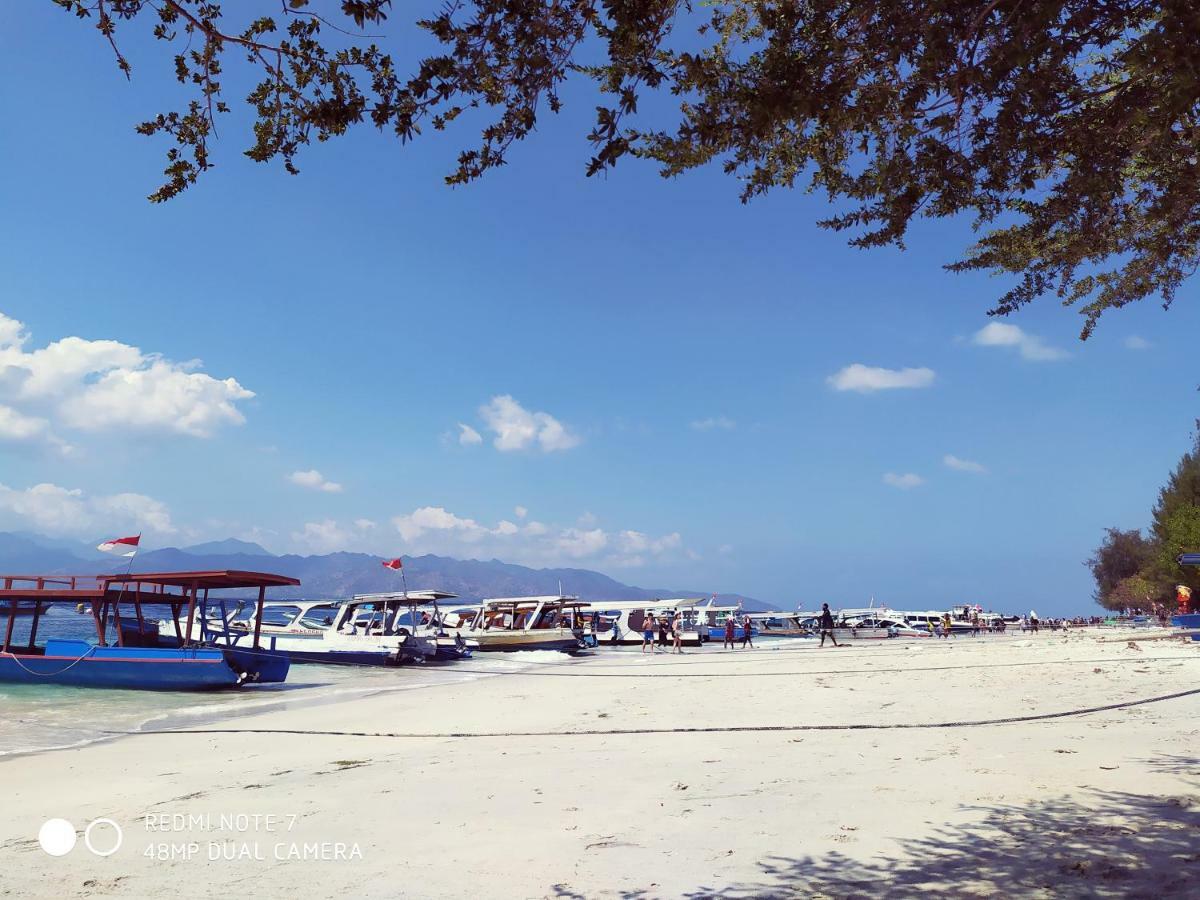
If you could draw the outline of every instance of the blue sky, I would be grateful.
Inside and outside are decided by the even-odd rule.
[[[781,605],[881,601],[910,607],[965,602],[1045,614],[1089,610],[1091,583],[1082,563],[1107,525],[1144,526],[1158,486],[1187,445],[1196,409],[1194,282],[1168,314],[1152,303],[1106,315],[1092,340],[1079,344],[1080,316],[1048,300],[980,335],[1003,280],[941,271],[972,238],[964,222],[921,223],[905,250],[858,251],[813,224],[828,211],[822,198],[786,191],[742,206],[735,182],[712,170],[669,181],[632,160],[605,178],[584,178],[591,99],[580,96],[485,181],[452,191],[440,181],[472,134],[462,128],[403,147],[370,131],[306,151],[298,178],[244,160],[244,121],[223,122],[214,171],[175,202],[149,205],[165,146],[132,130],[173,98],[162,50],[128,38],[135,79],[127,85],[98,36],[47,4],[5,10],[0,45],[5,134],[0,146],[1,313],[22,333],[0,352],[0,526],[85,539],[142,529],[155,546],[239,535],[278,551],[429,552],[601,569],[630,584],[746,593]],[[836,380],[852,366],[914,373]],[[915,386],[842,391],[895,380]]]

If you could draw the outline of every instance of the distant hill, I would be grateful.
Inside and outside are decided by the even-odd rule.
[[[402,583],[399,574],[381,566],[382,558],[367,554],[343,552],[310,556],[290,555],[274,556],[257,544],[230,539],[191,546],[144,551],[135,558],[134,572],[193,571],[231,569],[272,572],[298,578],[303,586],[290,592],[276,592],[275,597],[342,598],[356,594],[398,589]],[[710,596],[709,592],[693,589],[644,588],[623,584],[600,572],[575,568],[536,569],[495,560],[462,560],[431,555],[404,558],[404,571],[409,589],[438,588],[472,601],[484,598],[554,594],[560,590],[584,600],[628,600]],[[80,574],[123,571],[127,562],[109,557],[99,560],[88,558],[86,544],[73,553],[67,545],[47,545],[22,534],[0,533],[0,572],[15,574]],[[750,611],[770,608],[761,602],[735,594],[719,594],[719,602],[741,603]]]
[[[273,557],[274,555],[257,543],[232,538],[223,540],[203,543],[181,548],[182,552],[198,556],[235,554],[255,555]]]

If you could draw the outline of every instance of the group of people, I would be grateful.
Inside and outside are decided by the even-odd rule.
[[[724,624],[724,634],[723,649],[735,649],[736,631],[739,621],[735,615],[730,614],[726,616]],[[747,614],[743,614],[740,620],[742,631],[742,647],[748,647],[753,648],[752,636],[753,630],[751,617]]]
[[[673,615],[663,614],[657,616],[652,612],[647,612],[642,627],[643,639],[640,652],[645,653],[648,647],[651,653],[656,653],[655,636],[657,631],[660,646],[666,647],[669,634],[671,639],[673,653],[682,653],[682,642],[683,620],[682,613],[677,610]]]

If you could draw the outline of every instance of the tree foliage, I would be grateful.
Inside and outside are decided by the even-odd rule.
[[[714,163],[738,179],[745,200],[779,187],[805,186],[839,202],[841,210],[820,224],[851,235],[854,246],[902,245],[914,217],[968,216],[981,237],[948,269],[989,271],[1017,276],[991,312],[1004,315],[1048,293],[1083,313],[1085,339],[1103,310],[1152,296],[1169,306],[1182,282],[1200,265],[1200,130],[1200,7],[1191,0],[931,0],[920,5],[903,0],[727,0],[693,5],[689,0],[454,0],[419,24],[442,48],[426,58],[399,58],[355,29],[384,27],[391,0],[343,0],[326,19],[306,0],[52,0],[99,30],[128,76],[133,68],[120,49],[120,28],[145,22],[174,55],[175,77],[193,93],[185,109],[159,114],[137,128],[144,134],[171,137],[165,182],[150,198],[159,202],[178,195],[213,165],[210,146],[218,116],[226,112],[223,58],[230,50],[245,55],[260,79],[246,95],[256,117],[250,159],[281,162],[292,173],[301,148],[367,123],[406,142],[426,128],[445,129],[468,108],[491,111],[476,145],[464,150],[446,181],[463,184],[504,163],[513,145],[533,133],[540,113],[559,111],[567,78],[591,79],[600,94],[587,173],[601,172],[628,155],[656,162],[667,176]],[[643,122],[638,98],[649,90],[676,96],[678,115]]]
[[[1153,570],[1159,579],[1170,584],[1184,584],[1192,588],[1195,596],[1200,597],[1200,571],[1193,567],[1180,567],[1176,558],[1182,553],[1200,552],[1200,422],[1197,422],[1197,430],[1191,450],[1185,453],[1161,490],[1153,512],[1151,530],[1157,549]]]
[[[1137,529],[1127,531],[1112,527],[1107,529],[1103,542],[1086,564],[1090,568],[1096,584],[1094,599],[1107,608],[1119,609],[1128,606],[1123,597],[1117,597],[1117,586],[1125,585],[1122,595],[1137,587],[1130,580],[1139,578],[1141,573],[1148,568],[1157,557],[1157,546]]]
[[[1112,609],[1135,607],[1147,608],[1156,603],[1172,606],[1176,585],[1183,584],[1193,589],[1193,597],[1200,598],[1200,572],[1197,568],[1180,566],[1177,561],[1180,554],[1200,552],[1200,420],[1191,449],[1184,454],[1161,490],[1153,511],[1149,537],[1138,530],[1107,529],[1101,545],[1087,562],[1096,583],[1095,599],[1103,606]]]

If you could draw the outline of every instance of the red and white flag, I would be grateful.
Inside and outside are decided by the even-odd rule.
[[[402,570],[402,560],[399,558],[389,560],[383,560],[381,564],[385,567],[394,570]]]
[[[103,542],[97,546],[97,550],[115,555],[126,557],[132,557],[136,554],[140,540],[141,534],[128,537],[122,537]]]

